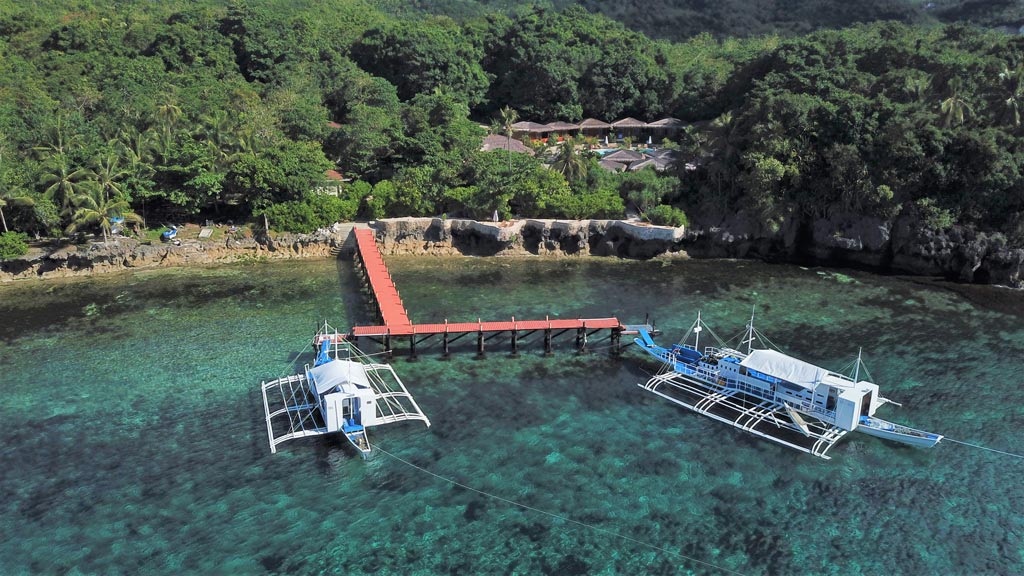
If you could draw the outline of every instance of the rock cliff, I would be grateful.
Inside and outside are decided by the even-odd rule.
[[[88,245],[61,245],[34,250],[24,258],[0,262],[0,281],[39,277],[66,277],[118,271],[133,268],[166,267],[202,265],[259,259],[326,257],[335,255],[345,247],[351,228],[349,224],[313,234],[287,234],[275,235],[271,238],[227,238],[219,241],[185,240],[178,245],[167,243],[142,243],[134,239],[121,237],[104,244],[99,242]]]
[[[864,266],[878,270],[947,277],[965,282],[989,283],[1024,288],[1024,249],[1009,247],[1004,237],[957,226],[944,231],[929,231],[907,216],[890,221],[848,214],[806,223],[792,217],[770,228],[751,215],[740,212],[694,229],[661,227],[614,220],[590,220],[574,221],[529,219],[498,223],[434,218],[403,218],[382,220],[371,223],[383,254],[551,255],[586,255],[644,259],[666,255],[689,257],[757,258],[803,263]],[[30,256],[0,263],[0,282],[29,277],[72,276],[144,267],[198,265],[256,259],[332,257],[349,248],[351,223],[313,234],[280,234],[270,238],[211,241],[185,240],[180,245],[140,243],[123,237],[106,245],[66,246],[34,251]]]

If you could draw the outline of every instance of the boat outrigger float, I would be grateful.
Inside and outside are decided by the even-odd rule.
[[[862,363],[858,353],[852,378],[811,364],[771,349],[754,348],[755,342],[771,344],[753,325],[753,315],[739,346],[746,352],[726,347],[702,321],[699,315],[682,342],[669,348],[658,346],[647,332],[642,330],[634,342],[665,365],[663,369],[640,387],[676,404],[769,440],[828,460],[827,451],[849,432],[855,431],[920,447],[933,447],[943,436],[888,422],[874,416],[876,409],[887,403],[898,404],[880,396],[877,384],[859,379]],[[701,333],[706,329],[720,345],[699,348]]]
[[[341,432],[365,459],[373,452],[366,435],[366,428],[408,420],[419,420],[429,427],[430,422],[390,365],[371,363],[369,358],[325,322],[312,341],[317,354],[312,368],[305,364],[303,372],[262,383],[262,392],[271,452],[276,453],[279,444],[293,439]]]

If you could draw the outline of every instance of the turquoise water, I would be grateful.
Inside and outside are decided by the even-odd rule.
[[[322,318],[343,326],[366,319],[348,263],[321,261],[146,272],[82,280],[0,286],[0,363],[5,401],[0,407],[4,439],[0,454],[0,574],[725,574],[680,554],[745,574],[1024,574],[1024,461],[951,444],[918,451],[855,433],[833,448],[829,462],[785,449],[677,408],[635,387],[657,368],[632,349],[617,361],[600,352],[578,357],[565,337],[554,357],[543,358],[539,340],[525,343],[520,359],[507,358],[507,342],[492,341],[485,361],[467,351],[442,362],[437,349],[421,349],[419,362],[396,358],[396,369],[434,424],[429,430],[413,423],[371,429],[371,439],[389,452],[446,478],[599,528],[585,528],[455,487],[383,454],[364,462],[340,439],[298,440],[271,456],[266,440],[258,383],[289,371]],[[387,260],[415,321],[616,315],[637,323],[649,312],[670,340],[681,336],[698,308],[723,338],[739,332],[756,303],[760,328],[788,351],[832,369],[848,364],[860,347],[883,394],[905,405],[881,409],[880,416],[1002,450],[1022,452],[1018,434],[1024,421],[1024,295],[1003,290],[748,262],[397,258]],[[666,549],[668,553],[610,535],[604,529]]]

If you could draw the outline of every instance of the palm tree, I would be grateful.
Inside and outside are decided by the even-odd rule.
[[[558,152],[552,167],[558,171],[569,181],[573,181],[586,176],[587,172],[587,165],[585,159],[575,151],[575,139],[566,138],[559,145]]]
[[[9,206],[33,206],[35,203],[31,197],[20,195],[15,195],[8,190],[4,189],[0,189],[0,223],[2,223],[3,231],[5,233],[9,232],[5,217],[3,213],[3,208]],[[5,134],[0,133],[0,175],[2,175],[4,154],[7,149]]]
[[[234,129],[230,118],[224,110],[219,110],[214,113],[203,117],[200,133],[205,140],[209,150],[213,155],[215,163],[218,169],[225,170],[234,153],[238,148],[240,143],[238,138],[234,136]]]
[[[5,190],[0,192],[0,223],[2,223],[4,233],[10,232],[9,231],[3,212],[3,208],[9,206],[34,206],[35,202],[31,197],[25,196],[15,196],[10,192]]]
[[[941,111],[945,116],[945,124],[947,127],[954,121],[959,125],[963,125],[965,118],[965,113],[973,111],[968,104],[962,97],[962,81],[958,78],[953,78],[948,82],[948,87],[951,92],[950,96],[941,102]]]
[[[72,170],[67,164],[64,158],[57,160],[57,166],[52,167],[52,172],[43,176],[40,183],[47,187],[43,193],[63,209],[69,209],[72,204],[72,199],[82,194],[83,188],[88,185],[89,170],[82,168]]]
[[[927,98],[929,89],[931,85],[931,77],[926,74],[925,75],[908,77],[905,82],[904,91],[917,102],[924,102]]]
[[[731,187],[735,182],[735,178],[738,171],[740,136],[739,122],[730,110],[717,118],[710,123],[710,134],[706,144],[711,152],[712,157],[708,164],[709,172],[715,175],[719,193],[721,191],[721,185],[723,177],[729,182]]]
[[[92,178],[106,200],[113,198],[122,198],[124,194],[120,181],[129,175],[128,171],[121,169],[119,165],[120,158],[112,152],[97,162],[91,173]]]
[[[65,134],[62,115],[58,115],[56,119],[56,124],[49,129],[49,141],[42,145],[34,147],[33,150],[42,153],[43,157],[50,158],[54,157],[65,158],[70,149],[74,147],[78,139],[78,135],[74,134],[70,135]]]
[[[1012,72],[1005,64],[1003,70],[999,75],[1000,80],[1004,83],[1008,91],[1008,96],[1004,102],[1004,116],[1013,126],[1018,127],[1021,125],[1021,102],[1024,97],[1024,67],[1018,67]]]
[[[67,233],[73,233],[84,227],[99,225],[103,236],[104,245],[108,240],[108,234],[111,229],[111,217],[121,216],[125,222],[142,223],[142,218],[130,210],[128,202],[120,198],[107,199],[101,190],[94,188],[90,193],[77,196],[74,200],[76,208],[72,218],[72,222],[66,229]]]
[[[172,100],[157,106],[156,116],[159,126],[159,130],[157,142],[157,149],[163,160],[166,160],[170,152],[175,139],[175,133],[178,122],[182,115],[182,110]]]
[[[513,126],[518,120],[518,112],[507,105],[500,110],[502,124],[507,140],[507,150],[509,165],[509,172],[511,175],[512,167],[512,156],[511,145],[510,145],[513,132]]]

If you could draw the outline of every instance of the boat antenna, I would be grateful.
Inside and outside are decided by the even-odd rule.
[[[853,380],[855,383],[858,382],[859,376],[859,370],[861,365],[862,359],[862,347],[859,347],[857,360],[855,366],[855,372]]]
[[[699,310],[696,322],[693,330],[695,334],[695,340],[694,349],[700,352],[699,345],[699,334],[702,330],[701,323],[701,311]]]

